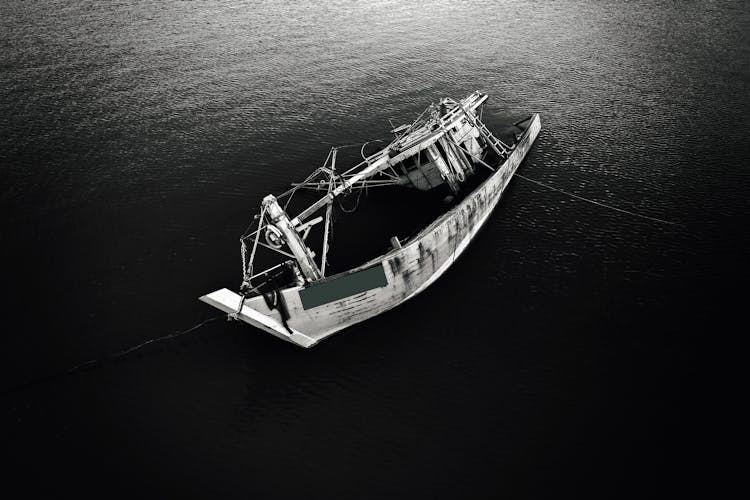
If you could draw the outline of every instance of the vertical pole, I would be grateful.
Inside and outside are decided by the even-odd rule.
[[[326,210],[324,229],[324,238],[322,247],[321,266],[321,275],[325,276],[327,261],[328,244],[329,232],[333,200],[329,200]],[[333,181],[335,173],[335,166],[337,151],[334,147],[331,162],[331,175],[329,181],[328,193],[330,194],[333,187]]]
[[[253,265],[259,239],[261,231],[263,227],[265,211],[265,207],[263,207],[259,218],[258,227],[254,241],[252,249],[249,263],[248,268],[245,269],[243,279],[247,277],[252,276],[253,272]],[[242,243],[244,246],[244,241]]]

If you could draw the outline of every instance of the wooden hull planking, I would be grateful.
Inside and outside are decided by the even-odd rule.
[[[309,347],[341,330],[389,310],[421,292],[443,274],[462,253],[484,224],[496,206],[512,176],[525,157],[537,136],[541,126],[539,114],[534,114],[528,127],[508,158],[485,181],[463,200],[399,248],[395,249],[352,270],[327,278],[304,287],[295,287],[281,290],[289,312],[288,329],[283,325],[279,310],[270,310],[262,296],[247,298],[236,318],[302,347]],[[236,312],[242,296],[227,289],[220,289],[199,299],[228,313]]]

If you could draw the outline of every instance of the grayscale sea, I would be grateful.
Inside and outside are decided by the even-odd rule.
[[[3,267],[0,416],[4,487],[20,492],[5,498],[411,498],[673,498],[711,486],[705,470],[717,425],[707,417],[722,411],[706,366],[711,352],[729,330],[729,316],[745,300],[732,287],[747,285],[750,145],[750,10],[746,1],[596,1],[180,1],[4,0],[0,5],[0,249]],[[404,305],[304,350],[240,323],[217,319],[181,336],[151,343],[122,356],[122,350],[193,327],[219,314],[196,298],[221,287],[237,289],[242,278],[238,240],[265,194],[282,191],[322,163],[331,145],[359,143],[382,136],[443,96],[462,97],[475,90],[490,94],[483,118],[491,130],[534,110],[542,115],[542,132],[518,173],[564,191],[621,209],[673,222],[667,225],[605,208],[515,178],[483,230],[453,267],[429,289]],[[339,236],[334,244],[354,249],[359,243]],[[364,221],[387,229],[388,219]]]

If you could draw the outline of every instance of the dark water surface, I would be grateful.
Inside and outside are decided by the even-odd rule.
[[[727,286],[746,281],[750,91],[750,16],[745,2],[436,1],[432,2],[24,1],[6,0],[0,6],[0,198],[4,279],[0,432],[5,457],[16,466],[4,472],[27,489],[88,497],[176,495],[261,498],[556,497],[577,494],[655,496],[700,485],[706,384],[701,372],[710,340],[722,328]],[[544,128],[520,173],[585,197],[681,224],[664,225],[609,211],[516,179],[478,238],[454,267],[427,291],[405,305],[305,351],[243,325],[216,320],[189,334],[67,376],[54,377],[72,366],[193,325],[216,314],[195,299],[204,292],[240,284],[239,237],[264,194],[278,192],[322,162],[331,144],[356,143],[384,135],[389,121],[407,121],[440,96],[460,97],[476,89],[492,96],[484,118],[492,129],[528,111],[540,111]]]

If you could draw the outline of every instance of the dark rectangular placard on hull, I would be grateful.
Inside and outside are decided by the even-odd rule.
[[[300,298],[304,309],[306,310],[376,288],[386,286],[388,283],[382,263],[380,263],[372,267],[313,285],[299,291]]]

